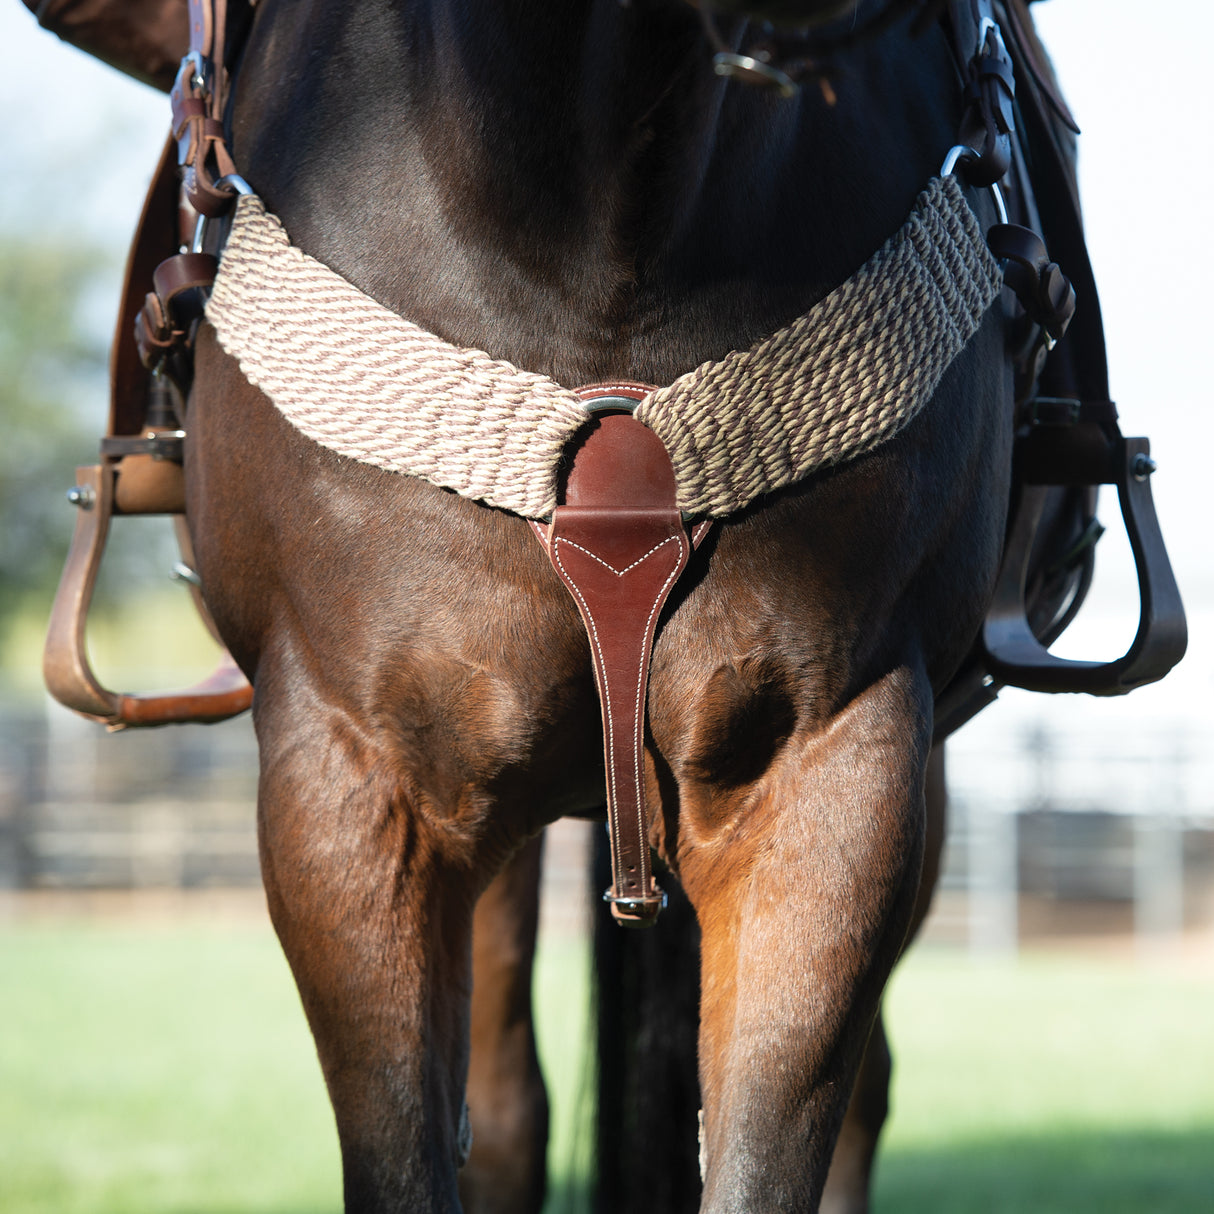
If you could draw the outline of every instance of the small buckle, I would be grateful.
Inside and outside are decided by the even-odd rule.
[[[178,77],[184,77],[196,96],[203,99],[210,98],[213,79],[213,66],[209,58],[205,57],[199,49],[192,49],[182,59]]]
[[[101,438],[100,453],[103,457],[122,458],[131,455],[149,455],[154,459],[181,463],[183,459],[184,440],[187,433],[183,430],[172,430],[137,436],[108,436]]]
[[[1038,396],[1029,403],[1026,420],[1032,426],[1069,426],[1077,424],[1080,420],[1082,407],[1080,399]]]
[[[638,928],[650,927],[655,923],[662,910],[668,906],[668,897],[665,891],[657,888],[653,897],[623,897],[615,896],[610,888],[603,893],[603,901],[609,904],[612,916],[619,925],[627,927]]]
[[[999,23],[989,16],[984,16],[981,20],[978,31],[977,42],[974,52],[974,58],[981,58],[986,52],[987,39],[988,35],[993,33],[996,49],[995,53],[998,58],[1005,59],[1010,59]]]

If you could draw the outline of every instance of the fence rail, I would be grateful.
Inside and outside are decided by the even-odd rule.
[[[1011,951],[1024,935],[1071,930],[1135,930],[1142,939],[1156,939],[1189,928],[1214,925],[1214,813],[1197,812],[1209,765],[1196,749],[1179,746],[1172,732],[1105,749],[1032,728],[958,746],[949,762],[950,830],[935,929],[987,952]],[[110,735],[50,704],[44,709],[0,709],[0,889],[107,889],[241,887],[259,883],[255,825],[256,745],[247,718],[206,728],[188,727]],[[550,895],[568,905],[585,900],[586,827],[564,823],[549,841]]]

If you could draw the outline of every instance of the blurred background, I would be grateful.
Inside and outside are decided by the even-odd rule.
[[[1126,434],[1149,434],[1160,469],[1152,485],[1190,621],[1190,654],[1166,682],[1112,701],[1006,692],[950,745],[951,832],[942,887],[923,939],[891,985],[889,1026],[898,1062],[894,1113],[878,1178],[876,1210],[1193,1211],[1214,1209],[1214,1048],[1207,1030],[1214,985],[1214,562],[1206,519],[1213,427],[1207,370],[1214,258],[1206,232],[1212,176],[1203,96],[1214,11],[1195,0],[1157,6],[1054,0],[1033,9],[1082,128],[1081,164],[1088,233],[1107,323],[1112,388]],[[0,1211],[334,1212],[341,1206],[335,1136],[307,1031],[263,909],[254,843],[255,747],[248,721],[111,736],[49,703],[40,686],[41,636],[73,520],[63,495],[77,463],[92,463],[106,411],[105,368],[125,249],[168,123],[165,98],[57,42],[14,0],[0,2],[0,97],[6,117],[0,211]],[[581,1208],[587,1144],[585,828],[564,822],[551,832],[539,988],[545,1060],[557,1103],[551,1210]],[[183,590],[167,578],[176,551],[164,520],[125,520],[116,529],[90,635],[93,658],[112,686],[168,686],[198,677],[214,657]],[[1133,569],[1112,499],[1105,502],[1095,591],[1058,651],[1103,658],[1125,651],[1136,627]]]

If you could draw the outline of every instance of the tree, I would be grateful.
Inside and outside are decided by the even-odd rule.
[[[63,493],[72,485],[75,465],[96,461],[96,438],[104,428],[106,413],[106,340],[98,326],[89,323],[89,310],[96,310],[99,288],[113,264],[90,248],[59,246],[2,235],[0,239],[0,641],[4,641],[15,615],[36,605],[48,609],[74,522]]]

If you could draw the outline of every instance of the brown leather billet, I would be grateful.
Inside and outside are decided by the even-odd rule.
[[[1057,342],[1064,335],[1076,308],[1076,296],[1073,286],[1057,264],[1051,260],[1044,241],[1036,232],[1019,224],[999,223],[988,229],[987,238],[993,255],[1004,265],[1004,283],[1014,292],[1028,316]]]
[[[963,96],[964,107],[958,142],[978,154],[965,162],[965,179],[972,185],[985,187],[1001,179],[1011,164],[1011,134],[1014,129],[1015,80],[1013,66],[997,25],[991,0],[965,0],[947,7],[953,31],[955,56],[964,82]]]
[[[212,254],[187,252],[169,256],[158,264],[153,275],[154,290],[146,295],[143,306],[136,318],[135,339],[144,366],[155,366],[168,354],[190,341],[194,324],[202,315],[204,294],[213,284],[219,262]]]
[[[178,148],[178,162],[183,172],[183,186],[191,204],[198,213],[210,217],[217,217],[229,211],[234,196],[231,190],[217,188],[219,178],[235,173],[235,165],[226,147],[223,124],[223,116],[228,84],[225,61],[226,4],[217,0],[189,0],[189,52],[182,62],[171,90],[172,116],[172,133]]]
[[[676,502],[676,481],[668,453],[658,436],[626,412],[610,412],[594,417],[578,439],[563,495],[548,528],[535,527],[556,570],[576,602],[589,639],[602,711],[613,885],[605,895],[616,920],[626,925],[645,926],[654,921],[666,899],[654,881],[650,862],[645,787],[644,735],[648,673],[653,641],[662,607],[688,560],[692,545]],[[611,384],[578,390],[586,401],[604,398],[640,400],[649,389],[637,385]]]
[[[137,342],[131,340],[131,325],[141,326],[146,294],[159,264],[176,253],[181,242],[179,230],[179,187],[174,143],[167,139],[148,190],[127,261],[119,310],[111,347],[110,366],[111,407],[107,431],[109,435],[140,434],[144,423],[145,406],[150,390],[150,373]]]

